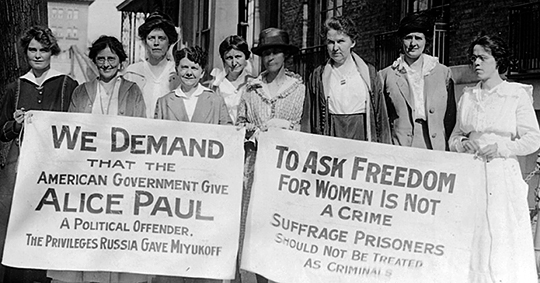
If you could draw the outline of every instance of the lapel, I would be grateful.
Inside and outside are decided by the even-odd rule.
[[[413,98],[411,97],[411,93],[409,87],[408,80],[407,82],[406,74],[400,72],[397,67],[396,68],[392,68],[396,76],[396,82],[397,86],[405,100],[409,106],[409,107],[413,108]]]
[[[199,96],[196,105],[191,121],[194,122],[208,122],[207,118],[211,112],[212,106],[212,100],[210,99],[210,95],[207,91],[203,91]]]
[[[324,67],[324,69],[322,73],[322,82],[324,94],[326,99],[329,97],[330,93],[329,94],[330,84],[331,70],[332,66],[331,68],[330,60],[328,60]]]
[[[86,87],[87,94],[89,97],[90,105],[93,105],[94,103],[97,92],[97,88],[98,80],[97,78],[85,84],[85,89]]]
[[[174,117],[176,121],[184,121],[188,122],[190,121],[188,116],[187,115],[185,107],[183,100],[183,98],[176,96],[173,92],[173,94],[169,96],[168,100],[167,107]]]
[[[121,106],[119,105],[123,105],[128,96],[128,90],[132,83],[129,82],[125,80],[124,80],[121,76],[119,84],[120,83],[118,98],[118,104],[120,108]]]
[[[372,91],[371,86],[371,80],[369,74],[369,69],[367,65],[363,59],[359,56],[353,52],[352,57],[355,63],[357,70],[360,74],[370,93]]]

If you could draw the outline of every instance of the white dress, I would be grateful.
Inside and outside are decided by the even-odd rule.
[[[519,283],[538,282],[537,277],[532,236],[527,199],[528,187],[522,177],[517,157],[533,153],[540,147],[540,131],[532,103],[532,86],[504,81],[490,91],[481,90],[480,83],[474,87],[465,89],[458,105],[457,122],[449,142],[451,151],[464,152],[461,140],[467,137],[478,142],[481,148],[490,144],[497,144],[499,156],[486,164],[486,188],[480,188],[485,195],[485,202],[477,204],[486,212],[478,215],[472,250],[469,282],[486,282]]]

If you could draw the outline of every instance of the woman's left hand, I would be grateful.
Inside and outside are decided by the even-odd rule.
[[[482,148],[478,151],[478,155],[483,158],[488,162],[489,162],[498,156],[498,148],[497,144],[491,144]]]
[[[274,119],[270,119],[266,124],[269,128],[274,128],[289,129],[291,125],[291,122],[285,119],[273,118]]]

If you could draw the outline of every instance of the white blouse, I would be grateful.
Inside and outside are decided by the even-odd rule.
[[[465,152],[461,142],[465,138],[478,141],[481,148],[490,144],[497,144],[499,157],[512,157],[530,154],[537,150],[540,146],[540,130],[533,106],[532,94],[533,86],[504,81],[489,91],[482,90],[479,83],[474,87],[468,87],[464,89],[464,93],[459,102],[456,125],[449,141],[451,151]]]

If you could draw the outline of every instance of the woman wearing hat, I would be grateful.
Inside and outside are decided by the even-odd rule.
[[[289,43],[289,36],[287,32],[276,28],[267,28],[260,33],[258,45],[251,49],[253,53],[262,57],[262,62],[266,70],[255,79],[248,83],[246,91],[242,96],[239,107],[237,125],[246,126],[246,153],[242,215],[243,219],[248,206],[253,178],[253,169],[255,161],[255,150],[256,138],[259,131],[271,128],[278,128],[299,131],[305,94],[305,87],[300,76],[285,69],[285,61],[299,49]],[[264,277],[257,275],[257,282],[268,282]]]
[[[150,15],[142,25],[138,29],[138,34],[145,47],[147,60],[133,64],[127,67],[124,77],[128,80],[135,82],[142,91],[146,108],[146,118],[153,118],[157,100],[168,93],[176,87],[176,74],[175,63],[167,56],[169,48],[178,40],[178,34],[172,21],[168,16],[156,12]]]
[[[302,114],[303,103],[305,94],[305,87],[300,76],[285,69],[285,61],[291,56],[298,51],[297,47],[289,44],[289,36],[287,32],[276,28],[269,28],[264,30],[260,33],[259,44],[251,50],[253,53],[262,57],[262,61],[266,70],[248,84],[246,93],[242,96],[238,113],[238,117],[237,124],[243,125],[247,127],[250,134],[257,130],[265,130],[270,127],[274,127],[293,130],[300,130],[300,121]]]
[[[351,19],[342,16],[329,18],[325,24],[327,51],[330,58],[327,63],[316,68],[309,79],[303,126],[308,131],[318,134],[360,140],[390,143],[388,119],[386,111],[385,101],[380,94],[380,82],[374,67],[352,51],[359,35]],[[304,123],[309,119],[309,124]]]
[[[405,17],[401,22],[397,33],[402,43],[402,53],[393,64],[380,72],[382,80],[384,94],[387,100],[388,113],[393,144],[412,147],[439,150],[448,150],[448,140],[456,122],[456,105],[451,70],[438,62],[438,58],[425,54],[425,49],[433,30],[433,21],[425,14],[417,14]]]

